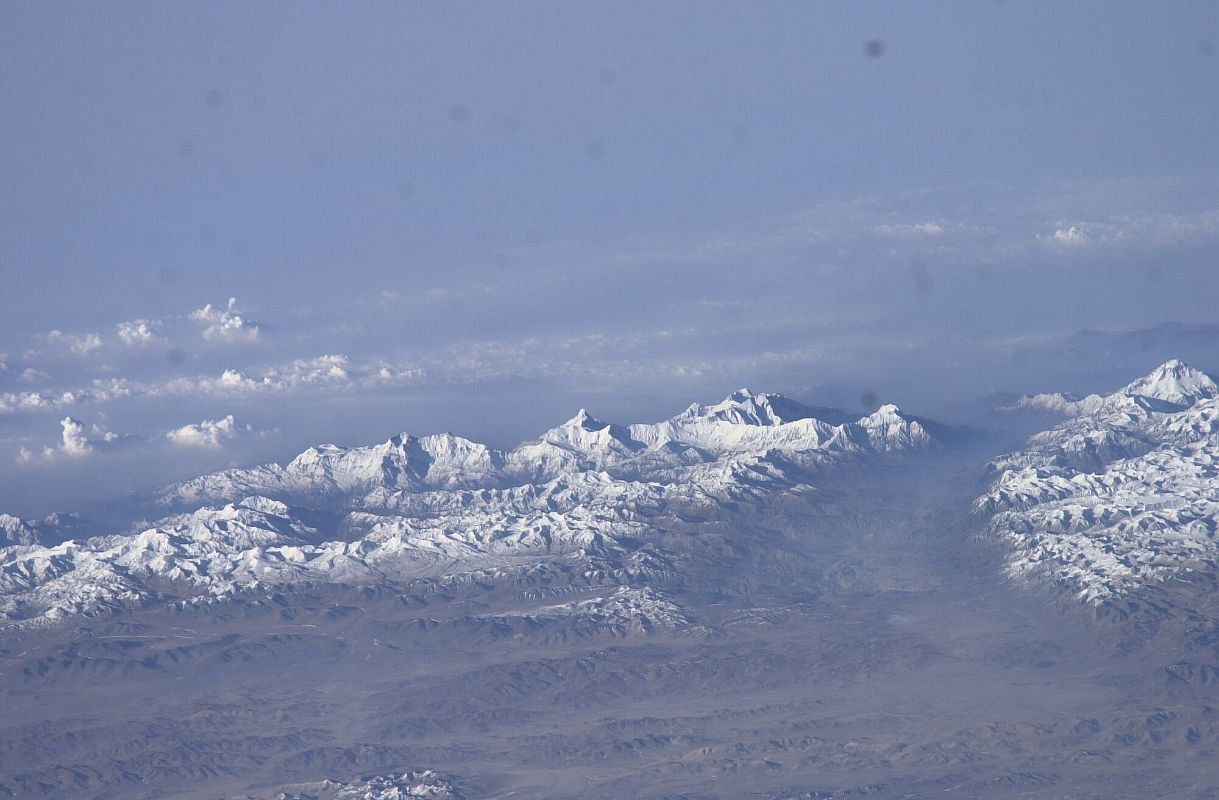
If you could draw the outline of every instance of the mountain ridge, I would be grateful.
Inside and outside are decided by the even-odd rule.
[[[402,432],[377,445],[347,448],[325,444],[309,448],[284,465],[272,463],[212,473],[170,485],[157,492],[156,503],[164,507],[233,500],[255,493],[288,496],[313,493],[328,495],[378,488],[413,489],[485,486],[503,487],[552,478],[566,469],[604,469],[623,476],[640,477],[664,469],[711,461],[726,453],[763,452],[767,450],[872,450],[883,452],[931,446],[936,442],[921,419],[904,416],[894,404],[861,416],[802,404],[782,395],[740,389],[716,405],[693,405],[663,422],[622,425],[601,421],[582,408],[569,420],[509,450],[500,450],[448,433],[418,436]],[[836,421],[827,423],[817,413]]]
[[[599,421],[583,411],[531,441],[505,452],[447,433],[419,437],[403,433],[367,447],[312,446],[288,462],[212,473],[162,489],[155,500],[169,514],[128,532],[49,544],[29,535],[21,545],[0,550],[0,615],[12,624],[37,626],[134,605],[214,602],[284,584],[318,582],[368,586],[486,570],[501,575],[547,563],[580,564],[599,580],[627,587],[639,572],[667,572],[670,558],[647,544],[686,518],[731,515],[816,486],[824,490],[860,464],[890,460],[940,447],[923,425],[890,405],[836,426],[813,417],[814,409],[781,396],[741,390],[712,406],[693,405],[665,421],[623,426]],[[619,603],[611,613],[627,616],[643,612]],[[573,606],[572,614],[604,613],[591,607]],[[665,609],[662,596],[643,608]]]
[[[1046,579],[1070,588],[1085,602],[1101,606],[1198,567],[1209,569],[1219,555],[1214,533],[1219,523],[1219,503],[1214,499],[1215,465],[1219,463],[1219,386],[1206,374],[1174,358],[1109,395],[1095,396],[1089,406],[1051,428],[1029,437],[1021,448],[989,462],[990,486],[975,502],[975,512],[985,516],[990,533],[1010,546],[1009,570],[1012,575]]]

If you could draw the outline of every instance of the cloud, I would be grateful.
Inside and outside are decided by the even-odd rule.
[[[218,378],[206,377],[176,379],[161,386],[148,387],[151,394],[230,396],[238,394],[292,395],[320,392],[326,393],[351,389],[372,384],[380,369],[370,364],[354,365],[346,355],[329,354],[307,359],[297,359],[285,364],[247,373],[236,369],[225,369]]]
[[[1058,222],[1052,234],[1037,234],[1036,240],[1065,248],[1104,247],[1116,254],[1126,251],[1134,252],[1147,248],[1170,248],[1208,243],[1213,244],[1219,235],[1219,209],[1203,209],[1198,211],[1174,213],[1141,210],[1133,212],[1116,211],[1069,223]]]
[[[887,224],[878,225],[875,230],[882,235],[891,236],[932,237],[944,235],[945,231],[944,227],[936,222],[924,222],[922,223]]]
[[[99,335],[95,333],[79,334],[71,334],[56,330],[52,330],[43,337],[48,343],[62,348],[76,355],[86,355],[102,347],[103,343]]]
[[[236,297],[230,297],[225,309],[215,308],[210,303],[190,313],[188,318],[203,325],[202,334],[205,340],[216,342],[227,342],[232,343],[257,341],[261,334],[261,323],[244,317],[236,311]]]
[[[1075,225],[1064,228],[1058,228],[1053,234],[1048,237],[1043,237],[1058,244],[1073,247],[1083,245],[1091,241],[1091,237],[1086,233],[1084,229]]]
[[[81,403],[92,402],[103,403],[118,399],[148,394],[148,387],[135,383],[123,378],[96,379],[87,387],[55,393],[47,393],[32,391],[0,394],[0,415],[65,409]]]
[[[15,459],[16,463],[27,466],[36,464],[43,460],[39,453],[31,450],[23,445],[19,450]],[[53,450],[49,448],[44,452],[53,456]]]
[[[116,327],[116,332],[120,341],[128,347],[138,347],[168,341],[160,334],[161,322],[142,319],[137,319],[131,321],[121,322]]]
[[[67,455],[74,457],[84,456],[93,451],[93,446],[85,433],[86,429],[83,423],[71,417],[66,417],[61,421],[62,429],[62,443],[60,449]]]
[[[122,378],[94,379],[89,386],[57,393],[32,391],[0,393],[0,416],[63,409],[86,403],[102,403],[129,398],[157,399],[171,397],[223,397],[252,394],[276,396],[340,392],[365,387],[384,386],[383,368],[387,362],[379,361],[355,365],[344,354],[330,354],[304,359],[296,359],[286,364],[249,371],[227,368],[216,377],[208,376],[175,378],[159,382],[139,382]],[[397,364],[392,369],[393,382],[400,384],[417,381],[422,371],[409,365]]]
[[[197,424],[189,424],[168,432],[164,436],[175,445],[183,447],[196,447],[214,449],[222,448],[224,442],[254,431],[251,425],[239,425],[231,414],[219,420],[204,420]]]
[[[51,462],[61,458],[79,459],[90,455],[100,448],[109,449],[132,437],[123,437],[95,423],[89,428],[81,421],[69,416],[61,420],[61,440],[57,445],[44,447],[40,452],[21,447],[16,460],[19,464],[30,465]]]
[[[47,373],[31,367],[22,371],[17,379],[26,383],[34,383],[43,382],[48,380],[52,377]]]
[[[779,219],[691,239],[627,241],[608,255],[580,245],[549,242],[510,250],[515,273],[496,288],[472,278],[456,288],[386,290],[358,300],[360,326],[326,324],[325,316],[308,324],[308,338],[276,337],[292,348],[337,333],[368,338],[343,344],[358,355],[329,354],[266,365],[210,360],[220,353],[192,354],[193,376],[156,375],[157,363],[141,361],[142,381],[106,380],[53,392],[0,393],[0,415],[49,411],[64,413],[72,406],[121,398],[297,398],[532,379],[638,383],[674,374],[726,374],[771,362],[822,368],[831,350],[842,363],[884,347],[872,337],[906,330],[910,341],[956,342],[956,331],[984,324],[997,337],[1026,324],[1012,298],[1060,301],[1081,289],[1109,291],[1108,271],[1124,257],[1146,259],[1148,248],[1216,243],[1219,216],[1209,192],[1195,192],[1199,206],[1190,211],[1178,181],[1164,184],[1055,185],[1030,194],[998,193],[984,187],[964,187],[824,204]],[[199,325],[206,340],[257,340],[261,328],[231,300],[222,308],[207,305],[184,318],[163,317],[172,337],[174,324]],[[1131,309],[1114,302],[1075,320],[1079,325],[1117,325]],[[913,262],[936,277],[934,296],[910,303],[921,283],[907,279]],[[620,277],[612,283],[581,278],[611,269]],[[751,265],[765,266],[773,280],[760,280]],[[395,308],[382,318],[368,309],[379,304]],[[1146,325],[1155,320],[1134,316],[1120,324]],[[1127,279],[1146,283],[1143,273],[1126,269]],[[1184,318],[1202,313],[1189,307],[1173,310]],[[462,314],[453,314],[448,301],[462,300]],[[589,264],[584,272],[570,268],[576,261]],[[404,354],[385,350],[412,347]]]
[[[257,433],[251,425],[238,423],[231,414],[219,419],[203,421],[167,431],[144,435],[118,434],[97,423],[89,424],[69,415],[60,420],[61,432],[59,442],[40,448],[20,447],[15,460],[19,464],[27,466],[44,466],[67,460],[78,460],[97,455],[111,454],[136,448],[149,451],[153,445],[220,450],[226,442]]]

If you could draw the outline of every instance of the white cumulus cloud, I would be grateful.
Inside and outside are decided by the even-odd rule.
[[[88,427],[81,421],[69,416],[61,420],[61,438],[57,445],[44,447],[39,451],[21,447],[16,460],[22,464],[48,463],[62,457],[77,459],[90,455],[100,448],[109,448],[117,445],[125,438],[96,423]]]
[[[65,454],[75,457],[86,455],[93,451],[93,446],[86,433],[85,424],[71,417],[66,417],[61,421],[62,429],[62,443],[60,448]]]
[[[52,330],[43,337],[50,344],[63,348],[76,355],[85,355],[102,347],[103,343],[99,335],[95,333],[79,334],[66,333],[58,330]]]
[[[160,334],[161,322],[142,319],[137,319],[131,321],[121,322],[116,327],[116,332],[119,339],[123,344],[129,347],[137,347],[165,341],[164,337]]]
[[[237,298],[230,296],[226,308],[221,309],[208,304],[190,313],[188,318],[203,325],[202,335],[207,341],[226,342],[252,342],[259,339],[261,332],[261,326],[259,322],[243,316],[236,309]]]
[[[252,426],[238,424],[232,414],[218,420],[204,420],[199,423],[186,425],[166,433],[166,438],[175,445],[186,447],[197,447],[215,449],[222,447],[224,442],[252,432]]]
[[[1073,247],[1083,245],[1091,241],[1091,238],[1083,228],[1072,224],[1071,226],[1063,228],[1059,228],[1048,238],[1058,244]]]
[[[21,372],[18,378],[21,381],[27,383],[35,383],[44,382],[52,378],[48,373],[31,367],[26,369]]]

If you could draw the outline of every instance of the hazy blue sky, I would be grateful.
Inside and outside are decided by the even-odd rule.
[[[39,514],[82,498],[233,463],[282,458],[316,441],[369,442],[399,431],[450,430],[505,445],[535,434],[583,406],[613,420],[660,417],[744,385],[854,406],[865,391],[927,413],[1001,390],[1104,388],[1173,354],[1219,370],[1219,206],[1219,6],[1212,2],[971,2],[199,4],[143,3],[3,3],[0,15],[0,510]]]

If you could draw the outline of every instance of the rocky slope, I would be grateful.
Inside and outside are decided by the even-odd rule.
[[[1073,407],[1074,415],[1058,425],[1028,439],[1023,448],[994,460],[989,466],[993,478],[986,493],[976,501],[976,511],[990,516],[989,529],[1011,546],[1011,573],[1044,577],[1077,593],[1082,600],[1099,604],[1151,584],[1192,573],[1213,571],[1219,548],[1216,533],[1219,516],[1219,389],[1208,375],[1174,359],[1111,395],[1094,397]]]

